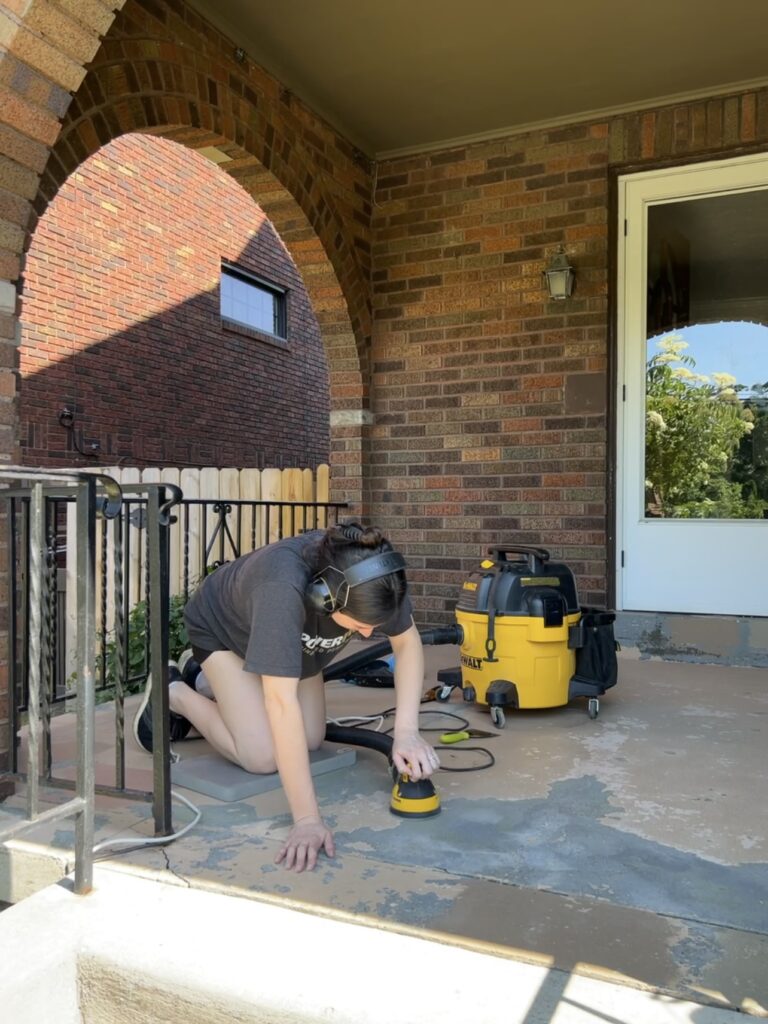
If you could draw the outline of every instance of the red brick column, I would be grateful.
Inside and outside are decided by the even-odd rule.
[[[59,121],[69,106],[71,92],[78,88],[85,74],[85,66],[92,58],[123,0],[86,0],[61,6],[47,0],[5,0],[0,7],[0,37],[4,46],[0,57],[0,451],[8,461],[18,461],[15,371],[18,332],[16,294],[30,218],[30,204],[38,192],[39,178],[59,130]],[[0,624],[0,773],[8,764],[7,613]]]

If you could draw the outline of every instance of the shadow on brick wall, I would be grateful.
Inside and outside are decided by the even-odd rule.
[[[166,140],[128,134],[109,144],[67,181],[40,220],[27,257],[23,290],[19,401],[20,438],[24,462],[37,465],[88,464],[255,466],[312,466],[329,458],[329,370],[319,326],[299,271],[263,211],[235,181],[204,158]],[[285,291],[287,341],[223,322],[220,310],[220,278],[224,261]]]

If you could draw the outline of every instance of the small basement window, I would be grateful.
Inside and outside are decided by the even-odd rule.
[[[232,265],[222,264],[220,294],[220,310],[222,319],[230,325],[274,336],[283,340],[287,339],[287,292],[276,285],[268,283]]]

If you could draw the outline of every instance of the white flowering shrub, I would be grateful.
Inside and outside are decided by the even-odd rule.
[[[689,344],[673,333],[657,341],[658,352],[648,360],[646,372],[646,502],[648,515],[691,518],[763,518],[768,509],[768,467],[761,466],[750,445],[744,445],[756,427],[755,411],[738,396],[745,388],[729,373],[716,373],[706,376],[695,372],[695,360],[685,352]],[[755,402],[763,428],[768,427],[768,411],[758,398]],[[767,384],[751,388],[752,395],[762,392],[768,400]]]

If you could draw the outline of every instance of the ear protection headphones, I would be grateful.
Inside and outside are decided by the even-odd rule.
[[[341,571],[329,565],[311,581],[306,592],[307,600],[316,610],[327,613],[343,610],[348,602],[350,590],[355,587],[405,568],[407,564],[401,554],[390,551],[369,557]],[[327,579],[328,574],[333,574],[333,585]]]

